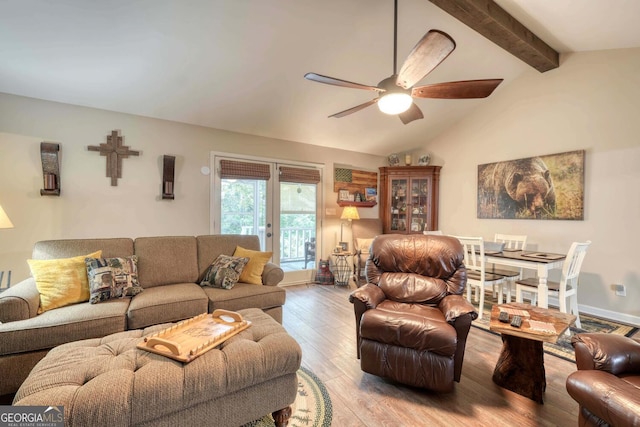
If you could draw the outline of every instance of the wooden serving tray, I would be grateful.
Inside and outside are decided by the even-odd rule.
[[[136,346],[138,348],[168,357],[186,363],[192,360],[219,345],[228,339],[251,326],[251,322],[243,319],[239,313],[221,309],[217,309],[211,314],[204,313],[190,319],[183,321],[152,335],[146,337]]]

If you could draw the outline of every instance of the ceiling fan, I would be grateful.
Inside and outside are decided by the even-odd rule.
[[[350,88],[374,91],[378,93],[378,97],[359,105],[332,115],[328,117],[340,118],[356,112],[376,103],[381,111],[387,114],[398,114],[401,121],[405,124],[424,117],[418,106],[414,103],[412,98],[426,98],[459,99],[482,98],[489,96],[504,79],[490,79],[447,82],[414,87],[423,78],[439,65],[455,48],[455,42],[450,36],[440,30],[431,30],[425,34],[412,50],[405,61],[399,73],[397,73],[397,20],[398,0],[394,0],[394,34],[393,75],[379,82],[377,86],[370,86],[313,73],[307,73],[304,77],[309,80],[326,84]]]

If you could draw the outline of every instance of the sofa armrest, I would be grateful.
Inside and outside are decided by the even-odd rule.
[[[454,322],[459,317],[468,314],[471,316],[471,320],[474,320],[479,316],[473,305],[462,296],[453,294],[454,295],[448,295],[443,298],[438,305],[439,308],[445,316],[446,322]]]
[[[604,371],[580,370],[568,375],[566,386],[568,393],[583,408],[613,426],[640,426],[640,394],[637,387],[624,380]]]
[[[27,319],[36,317],[40,302],[39,293],[33,278],[29,278],[12,286],[0,294],[0,323],[4,323]]]
[[[572,337],[571,342],[575,351],[576,363],[578,370],[599,370],[606,371],[614,375],[634,373],[640,374],[640,342],[635,340],[621,335],[597,333],[582,333]]]
[[[283,280],[284,276],[284,272],[281,267],[273,263],[269,262],[265,266],[262,275],[262,284],[269,286],[275,286],[279,284]]]

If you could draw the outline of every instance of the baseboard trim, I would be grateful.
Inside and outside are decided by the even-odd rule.
[[[582,313],[630,325],[637,327],[640,327],[640,316],[636,316],[591,306],[580,304],[578,306],[579,312]],[[559,304],[557,298],[549,297],[549,305],[557,308]]]
[[[640,327],[640,316],[635,316],[624,313],[616,312],[596,307],[581,305],[580,304],[578,308],[580,312],[598,317],[615,321],[622,323],[628,324],[633,326]]]

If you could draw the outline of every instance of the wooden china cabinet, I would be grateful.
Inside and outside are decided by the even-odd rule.
[[[425,230],[438,230],[438,210],[440,166],[397,166],[397,167],[380,167],[380,213],[383,225],[383,233],[397,233],[404,234],[421,233]]]

